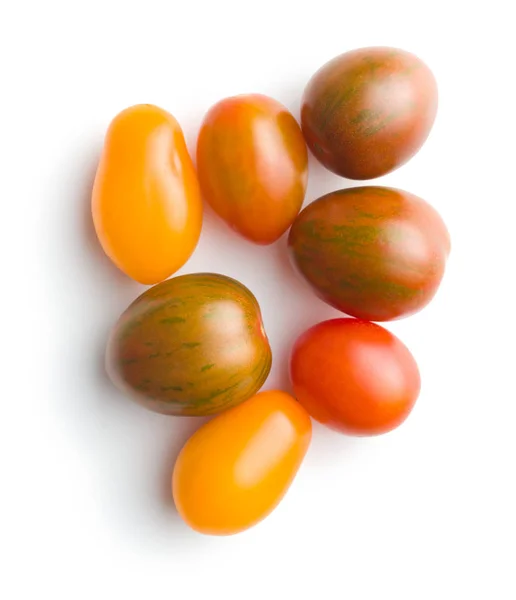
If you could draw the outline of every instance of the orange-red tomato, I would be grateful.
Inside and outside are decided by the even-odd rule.
[[[292,482],[308,449],[311,438],[311,423],[309,415],[295,399],[282,391],[269,391],[260,393],[243,403],[221,414],[200,428],[187,442],[177,459],[173,474],[172,488],[176,507],[187,524],[201,533],[215,535],[231,535],[252,527],[267,516],[278,504],[284,496]]]
[[[295,396],[314,418],[332,428],[345,433],[357,435],[372,435],[384,433],[400,425],[412,410],[420,391],[420,376],[416,362],[406,346],[396,337],[381,326],[365,321],[343,318],[322,322],[305,332],[296,342],[292,352],[290,370]]]
[[[203,121],[197,144],[197,168],[203,196],[219,216],[245,238],[258,244],[269,244],[277,240],[289,227],[301,208],[305,195],[308,173],[307,167],[308,163],[307,149],[300,127],[290,112],[276,100],[259,94],[237,95],[224,99],[211,108]]]
[[[196,247],[200,234],[202,222],[202,204],[198,182],[191,158],[188,153],[182,130],[174,117],[162,109],[152,105],[135,105],[121,112],[113,119],[108,130],[95,180],[92,198],[92,213],[97,234],[105,252],[118,267],[129,276],[143,284],[155,284],[167,278],[184,265]]]

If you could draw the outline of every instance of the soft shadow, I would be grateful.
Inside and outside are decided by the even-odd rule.
[[[208,419],[171,417],[152,413],[129,399],[112,384],[105,369],[105,352],[108,336],[120,315],[135,298],[146,289],[116,268],[104,252],[97,238],[91,214],[91,195],[100,152],[100,147],[93,147],[70,159],[74,166],[67,171],[72,174],[68,187],[75,201],[64,203],[69,225],[62,240],[57,241],[55,260],[66,257],[56,282],[63,311],[72,316],[73,326],[65,332],[61,353],[60,382],[62,393],[62,412],[73,435],[73,443],[80,448],[81,458],[94,479],[107,529],[138,545],[143,535],[159,544],[198,543],[200,538],[184,524],[174,507],[171,490],[171,476],[177,455],[189,436]],[[207,215],[205,227],[223,237],[227,237],[224,224],[214,215]],[[62,210],[57,219],[64,219]]]
[[[196,111],[181,116],[181,125],[187,146],[191,158],[195,167],[197,166],[196,155],[197,139],[204,115],[201,111]]]
[[[318,298],[308,284],[296,270],[291,261],[288,248],[288,234],[284,234],[273,246],[273,261],[276,283],[279,288],[278,297],[276,301],[279,314],[274,314],[275,323],[271,329],[274,336],[271,340],[274,356],[274,375],[270,383],[292,393],[289,371],[289,365],[292,348],[297,338],[309,328],[319,322],[344,315]]]
[[[315,157],[308,148],[309,170],[308,186],[304,204],[305,205],[322,196],[332,191],[353,187],[360,183],[339,176],[326,169]],[[301,108],[304,85],[300,86],[295,84],[284,84],[280,89],[278,98],[292,114],[301,127]]]
[[[100,153],[100,144],[91,144],[71,150],[56,171],[69,174],[67,178],[60,177],[51,215],[53,236],[49,243],[51,305],[55,309],[50,317],[54,319],[56,358],[52,374],[57,391],[54,401],[60,418],[65,425],[63,431],[71,448],[77,449],[78,469],[85,469],[99,496],[99,508],[106,509],[110,516],[107,529],[112,530],[119,516],[126,515],[123,530],[127,533],[129,521],[135,521],[132,502],[126,500],[139,496],[125,486],[124,475],[140,471],[135,466],[135,453],[131,446],[141,437],[146,425],[144,411],[118,393],[108,378],[104,365],[105,348],[109,332],[121,313],[143,288],[115,268],[103,251],[96,236],[91,216],[91,195]],[[137,476],[131,480],[134,485]]]
[[[93,221],[91,206],[92,191],[102,147],[92,147],[85,158],[83,170],[84,176],[80,178],[77,185],[81,219],[78,224],[77,239],[78,243],[77,254],[78,264],[77,269],[81,271],[85,277],[89,277],[89,284],[92,294],[109,298],[110,302],[115,298],[115,320],[112,315],[109,320],[104,321],[105,325],[89,330],[91,336],[95,330],[95,339],[91,340],[92,374],[96,382],[111,390],[112,386],[105,368],[105,348],[110,331],[118,316],[143,288],[116,267],[103,250],[96,233]]]
[[[172,424],[174,430],[174,434],[171,439],[164,454],[164,459],[162,462],[160,481],[159,482],[161,503],[165,509],[174,511],[176,516],[179,517],[173,500],[171,482],[175,463],[180,452],[187,441],[201,426],[209,421],[210,417],[177,417]]]
[[[291,113],[300,125],[300,119],[301,105],[304,88],[304,86],[291,82],[286,82],[278,90],[276,97]]]
[[[240,243],[250,243],[246,241],[220,217],[217,214],[211,206],[203,198],[203,230],[202,234],[206,235],[214,239],[227,240],[229,237],[229,241],[237,244]]]
[[[92,209],[91,200],[94,183],[101,152],[101,148],[97,148],[91,150],[91,157],[87,159],[84,171],[85,174],[82,185],[78,186],[82,189],[81,195],[79,196],[83,219],[81,237],[90,255],[91,260],[95,262],[96,268],[104,272],[112,281],[112,285],[119,286],[132,286],[133,282],[121,271],[116,267],[103,250],[95,230],[92,214]]]
[[[343,434],[333,430],[322,424],[312,419],[312,442],[310,451],[307,457],[307,464],[310,468],[321,469],[325,469],[329,465],[337,463],[341,460],[352,461],[354,456],[360,455],[365,444],[367,444],[369,440],[361,438]]]

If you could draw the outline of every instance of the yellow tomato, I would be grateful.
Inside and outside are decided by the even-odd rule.
[[[187,441],[176,462],[172,480],[173,495],[178,511],[187,524],[201,533],[215,535],[231,535],[252,527],[267,516],[278,505],[290,486],[308,449],[311,439],[311,420],[304,408],[291,396],[281,391],[268,391],[259,393],[244,403],[221,414],[203,426]]]
[[[202,225],[202,204],[198,181],[191,158],[188,153],[182,130],[174,117],[162,109],[152,105],[136,105],[123,111],[116,116],[109,127],[95,180],[92,198],[92,213],[97,234],[105,252],[122,271],[141,283],[151,285],[168,278],[186,262],[197,245]]]

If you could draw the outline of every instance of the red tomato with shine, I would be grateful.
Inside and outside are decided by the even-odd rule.
[[[340,432],[355,435],[373,435],[385,433],[399,426],[409,415],[417,399],[420,389],[420,376],[416,362],[409,350],[396,336],[377,324],[354,319],[343,318],[322,322],[306,331],[296,342],[291,355],[290,372],[295,397],[316,420]]]

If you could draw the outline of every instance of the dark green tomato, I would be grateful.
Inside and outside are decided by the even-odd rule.
[[[218,413],[247,399],[260,389],[268,376],[271,365],[271,350],[263,326],[260,308],[256,299],[249,289],[237,281],[223,275],[202,273],[176,277],[156,285],[145,292],[123,313],[113,331],[108,345],[106,361],[109,375],[117,386],[149,409],[169,415],[204,415]]]
[[[409,160],[420,148],[428,137],[436,116],[438,95],[435,79],[428,67],[416,56],[399,49],[378,47],[359,49],[338,56],[321,67],[310,80],[304,92],[301,114],[302,130],[310,150],[321,163],[333,172],[351,179],[360,180],[376,178],[397,168]]]
[[[391,188],[367,186],[341,190],[326,195],[310,204],[298,216],[289,233],[289,248],[295,266],[321,298],[334,307],[351,316],[371,321],[385,321],[407,316],[420,310],[432,299],[441,282],[450,248],[450,241],[447,229],[439,214],[425,201],[407,192]]]

